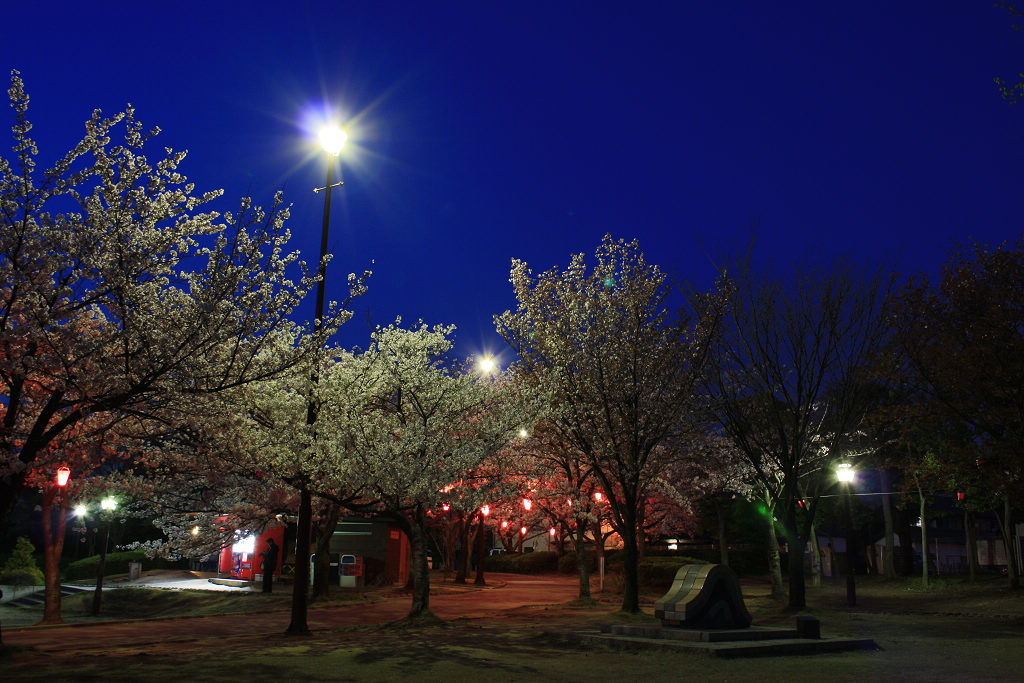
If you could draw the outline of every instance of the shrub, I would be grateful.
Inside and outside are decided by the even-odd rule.
[[[44,584],[44,575],[42,571],[36,568],[5,571],[0,574],[0,584],[18,586],[32,586]]]
[[[147,560],[144,549],[109,553],[106,556],[105,575],[127,574],[129,562],[141,562],[146,569],[187,568],[187,560],[178,560],[172,561],[157,557]],[[94,579],[97,575],[100,556],[96,555],[79,560],[68,565],[65,571],[65,579],[71,580]]]
[[[487,557],[484,564],[485,570],[501,572],[529,574],[536,574],[556,571],[558,566],[557,554],[552,551],[540,551],[531,553],[506,553]]]
[[[33,556],[34,547],[27,537],[18,537],[14,549],[0,573],[0,584],[11,585],[40,585],[44,583],[44,574],[39,568]]]

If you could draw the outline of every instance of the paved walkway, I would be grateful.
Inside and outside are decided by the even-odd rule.
[[[58,626],[4,626],[2,636],[5,646],[34,647],[37,651],[68,654],[89,652],[102,647],[133,647],[238,635],[280,635],[290,623],[289,609],[280,609],[255,616],[233,615],[104,622],[83,622]],[[550,576],[536,577],[507,574],[490,574],[486,587],[458,586],[448,583],[432,584],[430,608],[441,619],[480,618],[532,605],[565,603],[578,597],[578,585],[575,577]],[[407,592],[381,594],[375,602],[337,603],[311,607],[308,614],[308,625],[313,631],[390,622],[402,619],[408,612],[412,598]],[[206,590],[222,590],[249,591],[249,588],[216,587],[205,579],[188,579],[177,581],[154,579],[146,586],[169,588],[200,587]]]

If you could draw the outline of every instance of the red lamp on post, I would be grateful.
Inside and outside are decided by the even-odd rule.
[[[65,466],[63,466],[57,469],[56,476],[56,485],[61,488],[65,487],[68,483],[70,476],[71,472],[69,468]]]
[[[480,508],[480,518],[477,537],[478,553],[478,561],[476,577],[474,583],[476,585],[485,585],[484,572],[485,542],[484,543],[485,520],[490,513],[490,509],[489,505],[485,504]]]

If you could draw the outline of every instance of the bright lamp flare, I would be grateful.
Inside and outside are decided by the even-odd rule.
[[[87,511],[86,505],[80,504],[74,508],[73,513],[76,517],[84,517]]]
[[[495,363],[493,359],[489,357],[485,357],[479,361],[479,366],[483,373],[489,373],[493,371],[495,366]]]
[[[112,498],[106,498],[101,501],[101,508],[104,510],[114,510],[117,506],[117,502]]]
[[[339,127],[332,125],[328,125],[320,129],[319,134],[320,143],[323,149],[328,153],[332,155],[337,155],[341,150],[347,140],[347,134]]]
[[[836,475],[838,480],[843,483],[849,483],[853,481],[855,477],[854,471],[851,465],[844,463],[837,466]]]

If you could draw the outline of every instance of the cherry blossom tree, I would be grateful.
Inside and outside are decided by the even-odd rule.
[[[278,195],[266,211],[244,199],[237,211],[220,214],[208,208],[221,192],[198,192],[177,170],[186,153],[165,150],[155,162],[144,155],[158,129],[146,133],[131,107],[109,118],[95,110],[80,141],[45,171],[37,171],[38,148],[30,135],[27,95],[17,72],[12,72],[9,95],[14,114],[13,158],[0,158],[0,388],[4,410],[0,422],[0,525],[15,504],[37,460],[63,434],[88,418],[91,428],[101,431],[130,417],[139,438],[181,425],[195,430],[193,406],[200,397],[275,376],[321,348],[324,341],[349,314],[333,305],[316,334],[308,334],[288,318],[316,280],[295,254],[286,253],[288,210]],[[362,291],[364,279],[350,276],[352,294]]]
[[[529,402],[516,392],[514,382],[496,381],[465,370],[447,360],[452,348],[453,327],[421,325],[405,330],[398,323],[375,330],[369,349],[354,358],[366,380],[356,420],[345,419],[337,429],[325,422],[324,438],[351,445],[334,475],[359,491],[360,502],[347,504],[358,511],[392,515],[410,539],[412,550],[413,596],[409,619],[429,616],[429,575],[427,563],[427,513],[461,498],[475,508],[482,489],[469,477],[513,439],[521,425],[531,420]],[[349,406],[353,394],[324,376],[320,419],[325,421],[339,414],[338,406]]]
[[[638,531],[646,485],[665,466],[661,456],[674,457],[672,450],[658,448],[673,436],[695,428],[696,392],[710,343],[726,308],[721,290],[695,297],[691,309],[682,308],[674,314],[668,310],[671,288],[660,268],[647,262],[636,242],[614,241],[609,234],[600,242],[594,266],[588,267],[584,254],[576,254],[565,271],[556,267],[535,276],[525,262],[513,259],[510,278],[519,307],[494,317],[497,329],[521,359],[520,368],[546,402],[546,417],[562,441],[584,454],[609,502],[611,520],[625,545],[625,585],[623,611],[639,611],[638,572]]]

